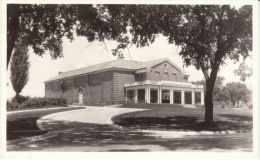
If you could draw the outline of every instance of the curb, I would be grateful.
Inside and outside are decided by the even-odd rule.
[[[59,134],[58,133],[50,132],[47,133],[42,135],[30,137],[25,138],[21,139],[7,141],[8,148],[9,147],[14,146],[18,144],[27,144],[27,143],[39,141],[44,140],[55,137]]]

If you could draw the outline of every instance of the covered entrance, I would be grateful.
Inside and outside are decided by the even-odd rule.
[[[178,82],[166,81],[168,82],[162,81],[157,82],[147,81],[143,81],[141,82],[137,82],[126,84],[125,87],[126,92],[125,98],[126,102],[143,103],[149,103],[166,104],[164,103],[171,104],[190,104],[194,105],[197,104],[204,105],[204,92],[203,85],[196,85],[189,83]]]
[[[78,92],[79,94],[79,98],[78,96],[79,100],[78,103],[81,104],[83,104],[83,92],[82,88],[79,88]]]
[[[170,103],[170,90],[162,90],[162,103]]]

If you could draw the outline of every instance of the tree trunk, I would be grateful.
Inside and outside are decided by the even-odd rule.
[[[19,101],[19,97],[20,97],[19,93],[16,93],[15,98],[18,103],[21,103]]]
[[[18,38],[19,28],[19,19],[20,13],[18,5],[14,4],[9,4],[7,8],[7,42],[7,69],[10,61],[14,46],[15,46],[15,42]]]
[[[204,102],[205,104],[205,123],[209,124],[213,122],[213,92],[214,84],[215,83],[211,82],[211,79],[207,79],[209,80],[206,80],[206,90]]]

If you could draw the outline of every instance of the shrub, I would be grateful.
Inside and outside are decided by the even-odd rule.
[[[67,106],[67,100],[63,98],[64,99],[58,98],[30,98],[30,99],[22,103],[19,107],[20,108],[38,108],[46,106]]]
[[[31,98],[28,96],[24,96],[20,95],[17,97],[15,97],[11,99],[16,99],[16,101],[20,104],[28,100],[29,99]]]
[[[19,105],[19,103],[14,99],[10,100],[12,101],[8,100],[7,101],[7,110],[13,110],[18,109]]]

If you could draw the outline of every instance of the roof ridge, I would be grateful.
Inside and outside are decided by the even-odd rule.
[[[127,61],[131,61],[141,63],[139,62],[144,63],[144,62],[132,60],[119,59],[121,60],[116,59],[114,60],[112,60],[100,63],[87,66],[75,69],[74,69],[67,71],[66,71],[61,74],[66,73],[78,70],[84,69],[90,67],[97,66],[98,65],[102,65],[110,62],[117,61],[122,61],[120,60]]]

